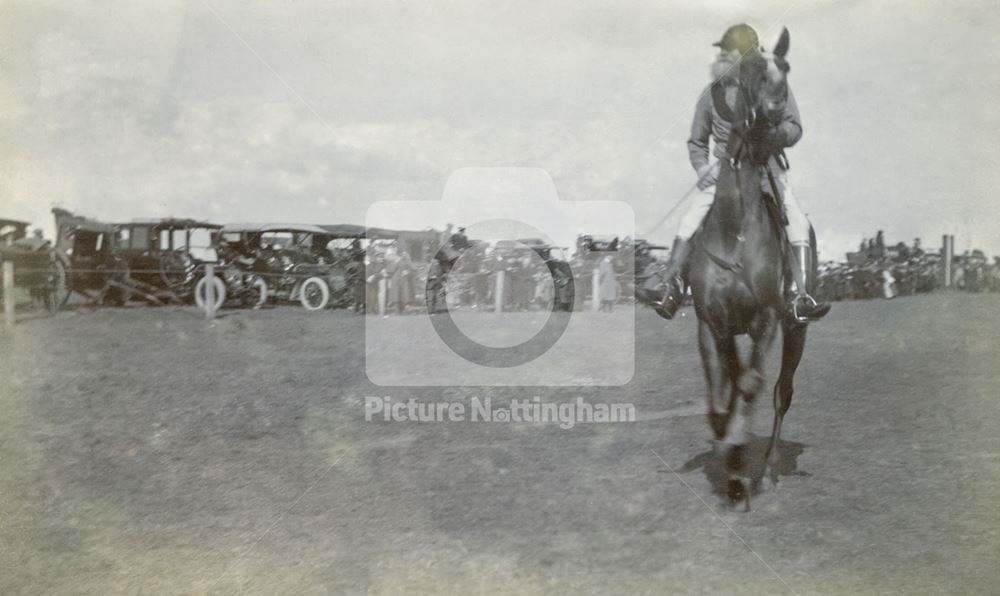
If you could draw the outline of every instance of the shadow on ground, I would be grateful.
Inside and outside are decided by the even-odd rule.
[[[716,455],[713,442],[709,440],[710,448],[688,460],[678,472],[688,473],[698,469],[703,469],[715,495],[725,495],[727,475],[720,457]],[[762,436],[752,435],[750,446],[749,463],[753,494],[759,493],[766,468],[766,455],[771,436]],[[778,444],[778,476],[811,476],[807,471],[798,470],[798,459],[809,445],[781,439]]]

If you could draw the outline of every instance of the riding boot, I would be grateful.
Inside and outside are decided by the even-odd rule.
[[[797,245],[792,245],[794,259],[793,270],[797,294],[789,306],[790,314],[794,319],[803,322],[818,320],[827,314],[831,307],[828,303],[818,302],[808,294],[807,288],[812,276],[811,249],[809,245]]]
[[[683,300],[684,286],[681,276],[681,271],[689,253],[689,243],[685,238],[677,237],[674,242],[669,259],[662,276],[665,280],[667,286],[663,298],[659,301],[655,302],[653,306],[656,313],[662,317],[669,320],[675,315]]]

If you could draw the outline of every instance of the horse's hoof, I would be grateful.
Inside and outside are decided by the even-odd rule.
[[[749,496],[745,484],[740,479],[732,478],[728,480],[727,487],[727,495],[731,503],[732,504],[736,504]]]

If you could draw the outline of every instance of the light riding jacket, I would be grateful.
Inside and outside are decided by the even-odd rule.
[[[715,106],[712,95],[711,84],[701,95],[697,104],[690,137],[687,143],[691,164],[698,173],[709,164],[710,139],[714,139],[715,144],[712,154],[718,159],[723,160],[727,158],[727,145],[731,123],[721,116]],[[802,129],[800,115],[794,96],[789,88],[786,105],[780,122],[777,126],[772,140],[781,148],[791,147],[802,137]],[[738,89],[735,80],[727,79],[719,82],[723,87],[726,102],[731,110],[735,109]]]

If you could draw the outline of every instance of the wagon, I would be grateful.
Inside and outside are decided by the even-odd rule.
[[[63,301],[66,290],[65,268],[60,264],[50,244],[40,238],[29,238],[27,234],[28,222],[9,219],[0,219],[0,263],[12,263],[14,271],[14,287],[26,290],[33,301],[41,303],[51,310],[57,310]],[[0,301],[9,300],[16,300],[16,296],[4,296],[0,285]]]

